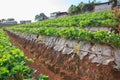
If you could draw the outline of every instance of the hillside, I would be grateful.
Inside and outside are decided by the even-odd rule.
[[[113,32],[111,30],[115,28],[120,23],[118,19],[114,16],[114,12],[112,11],[105,11],[103,12],[97,12],[82,14],[60,18],[52,19],[50,20],[46,20],[29,24],[25,24],[21,25],[13,26],[6,28],[5,32],[7,33],[11,40],[11,42],[18,46],[22,51],[24,51],[25,55],[34,60],[34,64],[28,65],[37,69],[37,72],[33,75],[35,76],[39,76],[37,75],[41,72],[49,76],[50,80],[119,80],[120,76],[120,34],[115,34],[114,29]],[[43,71],[40,66],[43,66],[49,70],[45,70]],[[50,72],[51,70],[52,74],[48,72]]]

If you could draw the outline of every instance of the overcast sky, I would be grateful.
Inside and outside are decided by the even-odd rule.
[[[78,4],[82,1],[84,2],[88,2],[90,0],[0,0],[0,19],[15,18],[15,20],[19,21],[22,20],[31,20],[33,21],[36,14],[38,14],[42,12],[46,14],[48,16],[50,16],[50,13],[58,11],[67,11],[71,4],[77,5]],[[102,1],[104,2],[109,0],[95,0],[98,1]]]

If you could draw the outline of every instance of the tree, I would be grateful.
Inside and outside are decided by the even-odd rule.
[[[112,1],[113,3],[112,8],[113,8],[118,5],[117,4],[117,3],[119,0],[109,0],[110,3]]]
[[[68,10],[68,13],[73,14],[77,14],[79,11],[78,7],[74,5],[71,5]]]
[[[6,19],[1,19],[1,23],[2,22],[6,21]]]
[[[35,16],[35,20],[37,21],[41,21],[49,18],[43,13],[39,13],[41,14]]]
[[[83,13],[84,11],[84,7],[86,5],[82,2],[77,6],[79,7],[81,12]]]
[[[86,12],[90,12],[94,10],[94,1],[92,2],[88,1],[90,2],[84,5],[84,11]]]

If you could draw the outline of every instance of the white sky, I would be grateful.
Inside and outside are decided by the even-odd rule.
[[[82,1],[86,1],[84,0],[0,0],[0,19],[15,18],[15,20],[19,21],[22,20],[30,20],[34,21],[34,19],[35,15],[40,13],[42,12],[46,14],[48,16],[50,16],[50,13],[58,11],[67,11],[71,4],[77,4],[81,2]],[[89,0],[85,0],[87,1]]]

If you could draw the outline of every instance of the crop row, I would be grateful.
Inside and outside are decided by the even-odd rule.
[[[114,34],[113,32],[109,32],[102,30],[96,32],[92,32],[82,29],[80,30],[74,27],[66,28],[59,29],[57,28],[52,27],[54,28],[45,27],[41,27],[37,29],[35,28],[36,29],[32,28],[11,28],[11,30],[24,33],[31,34],[35,34],[49,36],[53,36],[62,38],[71,39],[71,40],[73,39],[81,41],[88,41],[94,43],[98,43],[110,45],[113,47],[117,48],[120,47],[120,35],[118,34]]]
[[[116,25],[120,22],[117,20],[118,19],[114,17],[114,12],[112,11],[105,11],[103,12],[96,12],[84,14],[81,14],[72,16],[68,16],[66,17],[53,19],[41,21],[40,22],[36,22],[29,24],[18,25],[17,27],[38,27],[36,28],[43,27],[74,27],[72,26],[82,28],[87,27],[91,27],[89,26],[94,27],[102,26],[107,27],[111,27]]]
[[[18,48],[14,46],[10,43],[8,38],[4,33],[2,29],[0,29],[0,80],[18,80],[29,79],[34,80],[31,75],[35,70],[31,68],[29,68],[26,64],[26,62],[30,62],[33,60],[26,58],[28,57],[25,57],[23,52],[18,49]]]
[[[17,48],[15,46],[11,46],[13,45],[9,42],[8,38],[0,28],[0,80],[15,79],[15,78],[20,80],[22,80],[18,78],[27,78],[32,71],[33,70],[29,68],[25,63],[25,61],[27,61],[29,60],[25,57],[24,56],[23,52],[22,52]],[[25,75],[27,76],[24,76]]]

